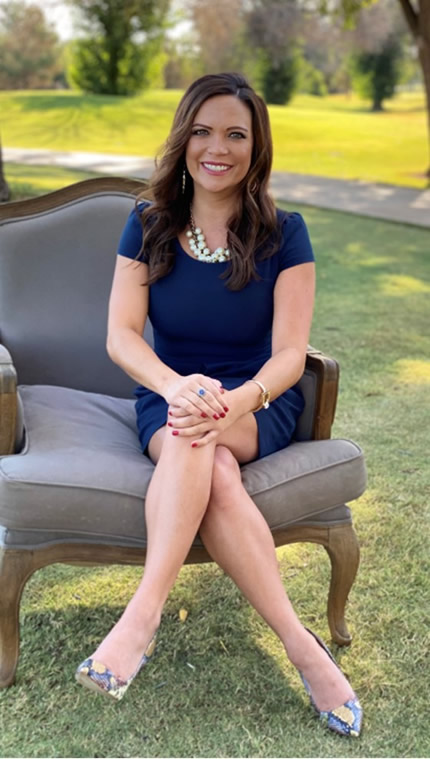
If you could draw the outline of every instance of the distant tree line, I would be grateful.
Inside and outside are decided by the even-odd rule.
[[[354,29],[345,29],[341,16],[329,19],[314,9],[309,11],[301,0],[183,0],[182,17],[190,22],[190,29],[180,37],[169,36],[169,0],[67,0],[79,13],[80,22],[76,39],[70,43],[60,44],[56,33],[39,6],[20,0],[0,1],[0,89],[26,89],[76,86],[84,91],[99,94],[132,95],[149,85],[156,75],[157,85],[172,88],[185,88],[196,76],[215,71],[236,70],[243,71],[271,104],[287,104],[296,91],[324,96],[327,92],[345,92],[353,88],[370,101],[374,110],[382,109],[384,100],[393,95],[401,78],[417,74],[407,29],[398,0],[381,0],[368,8],[358,1]]]
[[[75,41],[62,45],[40,7],[29,0],[0,0],[0,89],[28,89],[73,86],[92,94],[133,95],[149,85],[183,88],[201,74],[225,70],[240,70],[261,91],[269,104],[287,104],[296,91],[322,96],[329,92],[346,92],[352,88],[371,103],[372,111],[381,110],[385,101],[394,94],[398,85],[414,77],[425,85],[430,136],[430,0],[254,0],[183,0],[180,7],[182,19],[189,22],[188,30],[180,36],[168,34],[174,22],[169,0],[67,0],[75,9],[80,20]]]

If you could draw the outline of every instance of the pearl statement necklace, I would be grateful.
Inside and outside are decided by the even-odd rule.
[[[223,262],[230,259],[230,253],[229,248],[217,247],[212,254],[210,250],[207,246],[205,235],[199,227],[195,227],[194,218],[190,212],[190,225],[191,229],[186,232],[191,251],[195,255],[198,260],[211,263]]]

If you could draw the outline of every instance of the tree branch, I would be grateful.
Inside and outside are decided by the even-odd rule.
[[[410,0],[398,0],[401,6],[408,25],[414,37],[417,38],[419,33],[419,14],[412,5]]]

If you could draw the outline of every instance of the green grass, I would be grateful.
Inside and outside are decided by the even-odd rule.
[[[334,95],[324,98],[302,95],[295,97],[288,107],[270,106],[274,143],[274,169],[323,176],[384,182],[415,187],[425,187],[424,172],[429,162],[424,93],[414,92],[401,94],[386,104],[386,111],[378,114],[370,113],[367,106],[354,95]],[[169,132],[175,108],[181,95],[179,91],[150,91],[135,97],[87,96],[74,92],[0,92],[1,127],[3,144],[9,147],[24,147],[91,151],[148,156],[154,155]]]
[[[84,179],[103,176],[99,173],[86,172],[57,167],[58,166],[34,166],[23,164],[5,162],[4,168],[11,194],[11,200],[20,200],[51,192],[80,181]]]
[[[286,659],[281,644],[243,600],[229,579],[214,565],[184,567],[168,600],[160,633],[157,655],[120,704],[111,704],[77,687],[72,680],[75,668],[105,634],[139,583],[140,569],[115,567],[86,569],[61,566],[41,570],[27,583],[22,602],[22,649],[15,687],[0,692],[0,756],[41,757],[193,757],[426,757],[430,752],[427,718],[428,703],[430,627],[429,558],[429,469],[428,448],[430,371],[428,325],[430,270],[427,230],[299,206],[308,222],[318,261],[318,293],[311,343],[340,360],[341,382],[334,436],[354,439],[364,448],[369,476],[368,490],[352,507],[362,552],[361,567],[350,596],[347,617],[354,639],[350,649],[333,650],[358,693],[365,709],[364,731],[357,742],[326,733],[311,712],[298,677]],[[279,566],[287,589],[303,622],[328,639],[325,608],[330,566],[323,548],[301,544],[278,549]],[[178,614],[182,606],[190,612],[185,624],[180,622]]]

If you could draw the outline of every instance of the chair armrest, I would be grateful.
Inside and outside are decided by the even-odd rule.
[[[10,354],[4,346],[0,343],[0,455],[5,455],[12,454],[15,450],[17,419],[17,374]]]
[[[331,429],[335,416],[339,379],[339,365],[336,360],[325,355],[311,346],[308,346],[306,361],[306,368],[313,372],[316,378],[315,409],[313,422],[312,439],[317,440],[328,439],[331,435]]]

